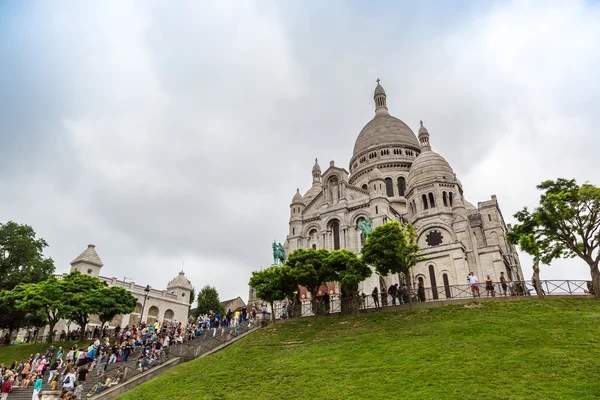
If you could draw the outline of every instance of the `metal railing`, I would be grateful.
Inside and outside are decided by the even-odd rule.
[[[275,319],[282,319],[312,316],[316,313],[320,315],[337,314],[349,314],[356,311],[373,310],[395,305],[409,304],[409,292],[399,290],[395,296],[386,292],[374,294],[359,294],[352,298],[344,298],[334,295],[330,295],[328,301],[326,296],[317,297],[314,311],[311,299],[304,299],[300,303],[292,304],[283,301],[274,305]],[[484,282],[478,285],[479,291],[472,288],[470,284],[429,287],[417,287],[412,289],[410,293],[413,303],[419,303],[448,300],[458,300],[500,297],[531,296],[537,294],[534,286],[531,282],[523,281],[514,281],[506,283],[506,291],[500,282],[494,282],[489,291]],[[578,296],[588,294],[591,288],[586,280],[540,280],[541,288],[545,295]]]
[[[203,334],[183,343],[169,348],[168,357],[181,357],[186,360],[194,359],[213,350],[218,347],[239,337],[239,336],[256,328],[255,322],[245,322],[233,327],[219,328],[215,329],[213,328],[205,329]]]

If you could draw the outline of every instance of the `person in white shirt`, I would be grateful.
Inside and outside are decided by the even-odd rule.
[[[479,283],[478,278],[472,273],[474,272],[470,272],[468,276],[468,278],[473,296],[475,298],[477,293],[477,297],[480,297],[480,292],[478,284]]]

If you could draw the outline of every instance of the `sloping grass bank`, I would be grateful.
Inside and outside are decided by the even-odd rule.
[[[355,317],[308,319],[277,324],[261,330],[213,355],[184,364],[121,396],[123,400],[196,399],[432,399],[591,399],[600,397],[600,302],[588,297],[583,298],[486,302],[475,306],[453,305],[408,311],[367,314]]]

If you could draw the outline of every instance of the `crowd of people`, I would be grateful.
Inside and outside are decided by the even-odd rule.
[[[27,360],[14,361],[11,365],[0,364],[0,386],[3,400],[4,400],[13,389],[34,387],[32,400],[39,399],[44,381],[55,391],[59,385],[62,390],[60,399],[78,399],[89,397],[120,382],[124,376],[121,366],[104,381],[100,380],[85,394],[82,386],[91,375],[104,376],[110,364],[128,362],[135,356],[135,368],[143,372],[168,357],[170,347],[193,339],[202,333],[199,323],[182,323],[166,321],[162,323],[157,322],[147,325],[143,323],[134,328],[115,329],[110,337],[94,336],[91,344],[84,347],[75,345],[67,349],[50,345],[44,354],[31,354]],[[101,330],[97,329],[94,334],[103,334]]]

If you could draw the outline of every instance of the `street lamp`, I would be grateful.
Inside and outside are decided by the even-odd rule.
[[[144,322],[143,321],[143,315],[147,298],[148,298],[149,293],[151,290],[150,284],[149,286],[148,284],[144,290],[145,294],[143,305],[141,312],[140,319],[140,323]]]

